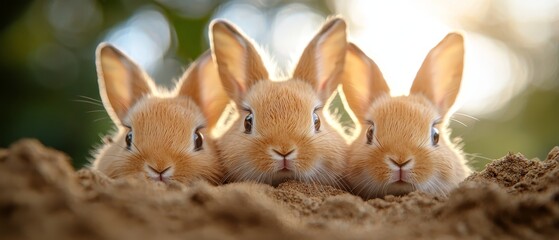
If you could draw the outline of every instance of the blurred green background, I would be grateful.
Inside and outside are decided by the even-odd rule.
[[[559,144],[559,1],[462,1],[319,1],[251,0],[219,1],[215,0],[107,1],[80,0],[73,1],[53,0],[49,1],[13,1],[1,3],[0,48],[0,67],[3,85],[0,96],[3,110],[0,125],[0,147],[6,147],[16,140],[26,137],[37,138],[46,145],[64,151],[72,157],[74,166],[79,168],[86,163],[94,146],[101,142],[100,138],[112,128],[112,124],[98,101],[99,97],[94,59],[95,46],[104,40],[119,46],[148,71],[158,84],[169,87],[191,61],[208,48],[207,29],[209,21],[214,18],[226,18],[237,24],[250,36],[266,47],[280,65],[287,65],[289,56],[297,56],[322,21],[330,14],[340,14],[348,20],[351,40],[355,42],[378,63],[385,75],[413,80],[413,76],[425,54],[451,29],[461,29],[465,32],[467,61],[465,77],[461,94],[463,108],[459,108],[452,125],[453,135],[464,138],[464,148],[476,169],[482,169],[487,162],[511,152],[521,152],[530,158],[544,158],[552,147]],[[400,84],[407,90],[412,82],[395,81],[389,85]]]

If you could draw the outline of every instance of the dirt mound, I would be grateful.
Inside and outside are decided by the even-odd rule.
[[[519,154],[510,154],[488,165],[485,170],[471,176],[445,199],[417,192],[400,197],[388,196],[367,201],[338,189],[295,182],[287,182],[275,188],[267,185],[251,183],[236,183],[215,187],[199,181],[188,185],[176,184],[165,185],[136,179],[112,180],[90,170],[74,171],[66,155],[43,146],[35,140],[23,140],[14,144],[8,149],[0,150],[0,239],[194,239],[264,239],[306,239],[421,238],[425,239],[500,238],[551,239],[559,235],[559,147],[554,148],[545,161],[529,160]]]

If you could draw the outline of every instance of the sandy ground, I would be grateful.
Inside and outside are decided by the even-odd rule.
[[[189,185],[174,184],[166,185],[131,179],[111,180],[89,170],[74,171],[66,154],[45,147],[35,140],[22,140],[5,149],[0,150],[0,239],[250,239],[434,239],[559,239],[559,147],[554,148],[545,161],[529,160],[519,154],[510,154],[488,165],[485,170],[470,177],[446,198],[440,198],[416,192],[400,197],[391,196],[367,201],[338,189],[295,182],[287,182],[275,188],[267,185],[250,183],[236,183],[215,187],[200,181]]]

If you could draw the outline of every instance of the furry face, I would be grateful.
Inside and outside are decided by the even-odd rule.
[[[369,198],[383,196],[388,194],[399,195],[417,190],[443,195],[458,184],[452,179],[461,179],[465,177],[465,172],[457,170],[461,168],[462,157],[459,151],[452,151],[455,147],[449,139],[446,122],[441,122],[441,117],[429,101],[424,96],[409,96],[393,98],[385,96],[378,99],[370,108],[364,119],[362,132],[352,145],[349,162],[353,170],[348,175],[349,181],[354,182],[353,187],[356,194]]]
[[[129,115],[119,128],[118,138],[114,139],[115,143],[109,146],[99,157],[106,159],[96,167],[103,172],[106,172],[109,177],[116,178],[139,175],[153,180],[167,182],[171,180],[187,182],[197,179],[208,179],[216,184],[219,177],[219,167],[214,148],[211,142],[203,141],[206,135],[205,120],[199,108],[192,101],[185,97],[169,98],[161,98],[151,97],[140,100],[130,111]]]
[[[193,63],[177,83],[175,89],[171,92],[157,89],[154,83],[144,71],[125,55],[113,46],[103,43],[97,48],[97,67],[100,93],[105,107],[117,129],[110,142],[97,151],[92,167],[113,178],[137,176],[157,181],[167,182],[172,181],[188,182],[197,179],[205,179],[216,184],[222,175],[222,168],[219,164],[209,131],[215,124],[229,99],[221,87],[216,67],[209,52],[202,55],[199,60]]]
[[[460,88],[463,66],[464,49],[462,35],[455,33],[450,33],[429,52],[418,72],[411,88],[409,96],[391,97],[389,88],[380,70],[374,61],[366,56],[357,46],[350,44],[347,51],[346,64],[342,79],[345,98],[361,127],[361,131],[351,147],[346,178],[353,192],[365,198],[379,197],[389,194],[399,195],[418,190],[438,195],[445,195],[459,184],[471,171],[466,165],[462,153],[456,145],[449,140],[448,120],[451,114],[449,110],[453,105]]]
[[[212,47],[222,83],[231,99],[235,101],[239,117],[228,131],[218,141],[219,152],[226,172],[225,181],[257,181],[275,185],[286,179],[295,179],[307,182],[338,185],[345,163],[344,154],[347,147],[344,139],[325,120],[322,108],[341,82],[338,77],[343,68],[347,43],[345,22],[341,19],[335,18],[326,22],[304,50],[291,77],[284,81],[271,81],[268,71],[258,51],[247,37],[234,26],[224,20],[217,20],[212,23]]]
[[[219,145],[224,147],[220,152],[225,160],[224,165],[228,173],[226,177],[229,180],[253,180],[275,185],[286,179],[295,179],[307,182],[321,182],[329,184],[336,184],[340,176],[333,173],[340,172],[344,166],[343,162],[345,146],[343,138],[339,135],[327,124],[320,123],[324,120],[321,102],[317,94],[308,94],[313,92],[311,85],[297,79],[284,82],[260,81],[251,88],[239,112],[240,117],[229,131],[219,140]],[[248,115],[252,115],[252,124],[250,133],[246,131],[245,122]]]

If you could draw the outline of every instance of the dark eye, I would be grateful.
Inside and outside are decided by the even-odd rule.
[[[125,139],[126,143],[127,147],[126,145],[127,150],[131,150],[131,149],[133,134],[131,129],[127,134]]]
[[[201,134],[197,129],[193,135],[193,141],[195,145],[194,150],[195,151],[199,151],[203,149],[203,142],[204,138],[202,134]]]
[[[367,130],[366,134],[367,140],[367,144],[371,145],[373,141],[374,131],[374,125],[372,124]]]
[[[439,130],[435,127],[433,125],[431,132],[431,138],[433,146],[437,146],[437,145],[439,141]]]
[[[319,131],[321,126],[321,122],[319,117],[317,113],[315,112],[313,112],[313,122],[316,133],[317,132]]]
[[[250,134],[252,130],[253,122],[253,115],[254,114],[250,113],[246,116],[244,123],[245,131],[246,134]]]

